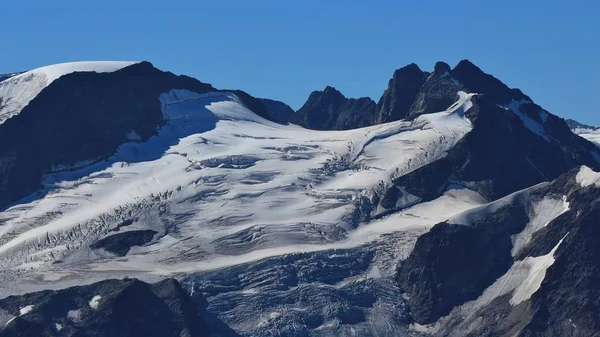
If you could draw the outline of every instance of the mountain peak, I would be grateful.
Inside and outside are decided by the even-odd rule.
[[[320,93],[324,94],[323,95],[336,97],[345,99],[346,97],[338,90],[335,87],[327,85]]]
[[[442,75],[445,73],[450,73],[451,71],[451,70],[450,66],[446,63],[442,61],[439,61],[435,63],[434,69],[434,73],[438,75]]]

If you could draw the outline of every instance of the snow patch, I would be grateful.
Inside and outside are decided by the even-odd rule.
[[[80,321],[81,321],[81,311],[78,309],[74,310],[70,310],[67,314],[67,318],[76,323]]]
[[[580,184],[581,187],[587,187],[593,185],[595,185],[595,187],[600,187],[600,173],[594,171],[588,167],[586,166],[582,166],[576,176],[576,182]]]
[[[566,200],[566,195],[561,198],[551,197],[546,197],[539,202],[533,204],[532,211],[529,222],[523,230],[523,231],[512,236],[512,244],[513,242],[512,255],[514,256],[524,247],[529,243],[534,233],[548,225],[553,220],[562,214],[569,210],[569,204]]]
[[[18,317],[25,315],[29,313],[33,310],[34,306],[35,305],[27,305],[29,306],[22,307],[20,308],[18,316],[13,317],[7,321],[4,325],[5,328],[7,326],[12,322]]]
[[[564,239],[563,237],[557,244],[549,254],[536,257],[528,257],[522,260],[514,262],[507,272],[486,289],[477,300],[466,303],[457,309],[461,312],[458,314],[467,317],[471,315],[481,308],[485,307],[495,299],[504,295],[513,293],[509,301],[511,305],[515,306],[524,301],[529,299],[539,288],[545,276],[547,268],[551,266],[554,262],[554,254]]]
[[[373,266],[368,273],[367,276],[368,279],[378,279],[382,277],[382,275],[377,266]]]
[[[34,305],[29,305],[22,308],[20,308],[19,315],[21,316],[26,314],[32,311],[34,307]]]
[[[535,257],[528,257],[521,261],[514,262],[517,264],[516,270],[521,268],[526,269],[527,273],[525,279],[517,284],[510,302],[511,305],[515,306],[524,301],[529,299],[539,288],[546,275],[546,271],[555,261],[554,254],[564,239],[563,237],[559,242],[552,250],[551,252],[546,255]]]
[[[102,297],[103,296],[97,295],[95,295],[89,302],[89,306],[93,309],[97,309],[99,305],[99,302]]]
[[[551,140],[546,133],[543,126],[537,121],[532,118],[525,113],[521,111],[521,106],[525,104],[532,104],[533,102],[526,100],[517,101],[513,99],[510,103],[505,106],[505,108],[510,110],[518,116],[522,120],[524,124],[529,130],[538,135],[549,141]],[[540,120],[541,118],[543,123],[548,117],[548,113],[540,109]]]
[[[412,323],[409,325],[409,329],[416,332],[433,335],[439,331],[441,324],[438,322],[435,323],[427,325],[423,325],[416,323]]]

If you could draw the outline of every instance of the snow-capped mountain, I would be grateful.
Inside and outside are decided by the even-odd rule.
[[[48,335],[75,335],[86,329],[110,329],[115,324],[137,329],[101,311],[104,298],[113,298],[111,310],[117,310],[121,292],[134,292],[133,297],[160,307],[174,296],[195,308],[171,307],[157,323],[174,334],[266,336],[339,336],[505,335],[555,330],[581,337],[597,328],[593,307],[557,304],[555,291],[568,295],[566,286],[547,287],[546,282],[567,284],[570,278],[552,270],[567,263],[571,273],[586,273],[590,283],[599,276],[590,226],[596,201],[600,149],[571,131],[566,123],[466,60],[453,68],[439,61],[431,74],[413,64],[396,71],[378,104],[368,98],[348,99],[332,87],[314,93],[296,114],[281,102],[255,98],[240,90],[220,90],[192,78],[161,71],[146,62],[89,62],[49,66],[14,76],[0,83],[0,197],[0,297],[15,296],[0,302],[0,317],[6,318],[0,334],[15,335],[34,326]],[[89,302],[81,321],[74,322],[67,314]],[[542,324],[542,309],[554,315],[552,324]],[[38,291],[62,288],[45,301]],[[583,284],[579,289],[595,295],[596,287]],[[131,276],[143,281],[103,281]],[[501,324],[491,321],[495,314],[508,318]],[[580,235],[589,235],[587,243],[577,247]],[[176,278],[180,283],[156,283],[166,278]],[[522,313],[528,321],[513,318]],[[579,260],[569,254],[585,254]]]

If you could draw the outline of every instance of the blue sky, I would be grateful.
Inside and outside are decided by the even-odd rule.
[[[348,1],[329,0],[277,1],[191,1],[71,0],[41,1],[22,0],[2,3],[2,54],[0,72],[24,70],[48,64],[78,60],[149,60],[159,68],[192,76],[221,88],[240,88],[256,96],[279,99],[298,109],[312,91],[332,85],[349,97],[369,96],[378,100],[394,70],[413,61],[425,70],[431,70],[436,60],[443,60],[454,66],[460,59],[467,58],[513,87],[518,87],[548,110],[562,117],[573,117],[583,122],[600,125],[600,109],[596,101],[600,96],[600,2],[587,0],[569,2],[563,1]]]

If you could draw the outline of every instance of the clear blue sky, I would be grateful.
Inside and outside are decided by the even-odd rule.
[[[3,1],[1,17],[2,28],[0,72],[24,70],[48,64],[77,60],[149,60],[159,68],[190,75],[221,88],[240,88],[256,96],[279,99],[299,109],[311,91],[333,85],[349,97],[370,96],[377,101],[395,69],[414,61],[424,70],[431,70],[436,60],[443,60],[454,66],[460,59],[467,58],[513,87],[518,87],[551,112],[600,126],[600,109],[597,102],[600,96],[600,0],[565,1],[374,1],[309,0],[295,1],[228,0],[196,1],[67,0],[43,1]]]

